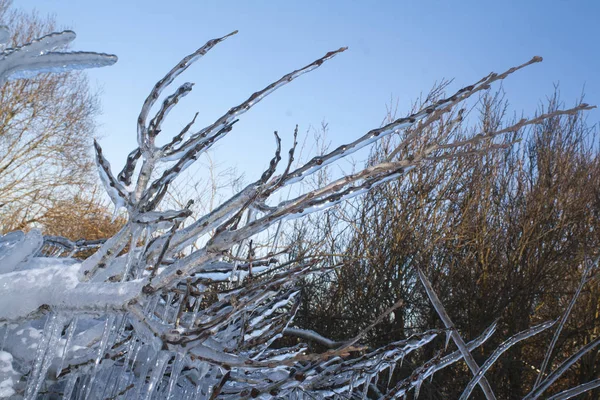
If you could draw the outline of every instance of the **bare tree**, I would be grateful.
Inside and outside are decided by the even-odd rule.
[[[163,147],[155,144],[169,110],[193,88],[186,82],[158,103],[159,98],[176,77],[229,35],[212,40],[182,60],[156,84],[143,104],[137,123],[138,147],[129,154],[124,170],[115,175],[96,142],[96,160],[102,181],[115,206],[127,210],[129,222],[87,259],[79,264],[66,257],[49,262],[31,256],[37,248],[33,240],[17,235],[2,238],[8,259],[0,268],[0,288],[5,288],[0,315],[8,333],[45,323],[42,335],[8,343],[6,348],[24,364],[31,363],[23,393],[30,399],[42,392],[67,398],[212,398],[325,398],[354,397],[399,398],[414,389],[417,394],[424,378],[464,358],[473,376],[470,386],[479,385],[489,399],[495,397],[483,375],[498,355],[515,343],[552,326],[552,322],[545,322],[511,337],[480,367],[470,354],[495,332],[495,323],[468,341],[458,332],[424,276],[422,280],[429,296],[446,327],[418,332],[408,338],[376,348],[365,346],[364,337],[404,304],[400,298],[352,337],[335,340],[292,326],[300,303],[299,280],[341,267],[343,263],[318,268],[318,257],[281,261],[277,254],[256,250],[252,241],[280,223],[322,211],[417,170],[434,168],[444,162],[506,148],[511,143],[496,143],[494,139],[561,115],[572,115],[591,108],[586,103],[567,110],[556,109],[497,130],[489,129],[461,138],[450,131],[433,139],[421,136],[425,129],[436,124],[455,124],[463,114],[455,109],[467,99],[525,67],[541,61],[540,56],[500,74],[492,73],[477,82],[394,121],[297,166],[293,166],[296,144],[295,135],[282,168],[282,139],[275,133],[275,153],[265,173],[214,210],[182,228],[182,223],[190,214],[190,203],[180,210],[160,208],[170,186],[204,152],[230,132],[239,117],[271,93],[346,50],[342,47],[268,85],[225,113],[209,126],[196,130],[193,119]],[[386,137],[403,131],[407,134],[391,153],[395,156],[324,183],[282,202],[274,199],[279,191],[319,172],[322,168]],[[459,350],[442,356],[441,352],[414,371],[409,380],[381,389],[376,383],[391,372],[406,357],[444,333],[453,339]],[[303,340],[316,341],[329,350],[319,353],[308,352]],[[295,344],[273,346],[282,336],[301,339]],[[32,342],[38,344],[35,355],[18,350]],[[193,244],[197,247],[181,256],[181,250]]]
[[[2,79],[0,89],[0,232],[27,228],[38,221],[55,201],[71,197],[83,187],[89,188],[94,181],[91,144],[95,128],[94,119],[99,112],[97,97],[90,89],[87,79],[82,72],[44,73],[29,77],[26,71],[17,71],[9,81]],[[0,25],[7,25],[12,34],[7,45],[14,47],[22,43],[26,43],[55,30],[55,21],[51,18],[42,18],[37,15],[17,11],[11,8],[11,1],[3,0],[0,4]],[[57,43],[59,47],[69,44],[67,39]]]

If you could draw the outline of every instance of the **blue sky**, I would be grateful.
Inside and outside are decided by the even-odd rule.
[[[325,120],[329,123],[331,141],[335,146],[380,125],[391,95],[398,97],[400,114],[404,114],[411,102],[442,78],[455,78],[451,90],[472,83],[491,71],[499,72],[541,54],[545,62],[530,67],[507,80],[504,86],[513,109],[531,116],[543,97],[552,94],[554,83],[560,83],[563,101],[572,106],[585,85],[587,103],[600,104],[600,68],[598,18],[600,11],[599,1],[420,1],[243,1],[151,0],[141,1],[19,0],[14,3],[24,9],[36,9],[42,14],[54,14],[59,24],[76,30],[78,37],[72,48],[112,53],[119,56],[119,62],[111,67],[88,71],[93,84],[102,89],[101,143],[115,170],[123,164],[127,153],[135,147],[135,124],[142,102],[152,87],[175,63],[210,39],[238,29],[239,34],[219,45],[183,75],[176,83],[195,82],[194,91],[182,101],[162,135],[176,134],[198,110],[200,126],[213,121],[227,110],[282,75],[342,46],[350,49],[318,69],[276,92],[244,116],[230,135],[221,142],[215,158],[247,173],[247,180],[255,179],[273,154],[273,130],[280,131],[287,149],[296,122],[302,131]],[[589,122],[594,123],[600,119],[600,111],[589,112]]]

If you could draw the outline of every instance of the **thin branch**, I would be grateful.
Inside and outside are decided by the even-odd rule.
[[[423,273],[420,268],[416,268],[420,279],[434,308],[444,323],[445,327],[450,330],[450,334],[454,342],[457,346],[469,368],[475,377],[477,375],[480,369],[467,347],[464,341],[457,331],[453,323],[426,277]],[[496,399],[486,378],[482,375],[477,383],[482,389],[487,399]]]

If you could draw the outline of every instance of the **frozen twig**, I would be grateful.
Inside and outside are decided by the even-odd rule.
[[[557,341],[564,326],[570,314],[572,309],[584,286],[586,284],[587,278],[593,266],[598,265],[598,261],[600,258],[597,258],[594,263],[589,262],[585,267],[578,287],[569,304],[564,312],[556,329],[541,366],[533,388],[538,387],[542,381],[546,369]]]
[[[485,373],[495,362],[502,354],[515,344],[519,342],[535,335],[554,325],[557,321],[548,321],[530,328],[515,335],[514,335],[502,343],[486,361],[469,383],[461,395],[460,400],[465,400],[469,398],[474,388]]]
[[[477,377],[480,369],[467,347],[464,341],[457,331],[453,323],[429,282],[421,270],[417,269],[419,277],[434,308],[442,320],[445,326],[449,331],[451,337],[461,353],[464,359],[474,376]],[[482,389],[487,399],[496,399],[484,375],[480,376],[477,383]]]

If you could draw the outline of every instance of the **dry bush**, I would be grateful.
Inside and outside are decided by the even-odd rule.
[[[600,243],[600,161],[596,129],[588,125],[580,114],[550,118],[530,129],[518,131],[502,139],[507,149],[458,158],[417,170],[404,179],[375,189],[360,200],[337,211],[336,225],[345,227],[346,234],[333,240],[323,235],[322,253],[346,251],[345,265],[334,273],[306,282],[299,324],[335,339],[355,334],[399,299],[404,299],[406,306],[394,312],[394,316],[374,328],[368,337],[371,347],[402,339],[427,327],[444,327],[422,289],[416,271],[420,269],[425,272],[457,327],[467,337],[474,337],[499,317],[499,336],[491,338],[475,356],[480,364],[503,339],[542,321],[559,318],[580,282],[584,260],[597,254]],[[486,375],[499,398],[521,399],[533,386],[551,335],[542,334],[511,348]],[[587,283],[560,338],[550,365],[555,365],[582,345],[598,337],[600,327],[598,283]],[[494,131],[514,123],[506,114],[507,108],[501,93],[483,96],[469,118],[478,120],[474,128],[463,122],[453,126],[442,123],[424,132],[420,139],[426,143],[446,134],[450,128],[458,138],[471,135],[473,131]],[[432,383],[423,386],[424,399],[458,398],[470,378],[459,366],[438,372]],[[555,392],[599,377],[598,352],[592,351],[554,386]],[[434,355],[431,349],[411,358],[396,372],[395,379],[401,379]],[[371,164],[387,159],[403,137],[399,136],[381,144],[372,154]],[[540,115],[558,109],[560,101],[557,92],[540,111]],[[398,151],[396,157],[409,156],[413,148]],[[435,100],[441,88],[436,89],[427,101]],[[594,390],[586,398],[595,398],[600,394]]]

